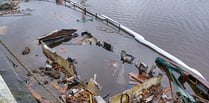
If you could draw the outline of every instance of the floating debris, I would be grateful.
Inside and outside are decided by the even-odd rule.
[[[66,103],[70,103],[74,102],[79,103],[89,102],[94,103],[96,103],[92,101],[95,101],[93,97],[96,96],[98,96],[99,92],[99,89],[97,83],[92,79],[90,79],[88,83],[88,85],[84,85],[80,87],[79,87],[76,85],[69,87],[68,83],[67,85],[66,83],[64,88],[62,88],[57,84],[53,82],[51,84],[55,89],[59,91],[60,94],[61,92],[63,99],[62,97],[63,101],[66,101]],[[75,77],[71,77],[68,82],[73,82],[74,79],[75,81]]]
[[[56,30],[50,33],[38,38],[39,42],[40,45],[41,41],[43,42],[50,47],[54,47],[62,43],[63,42],[69,41],[69,40],[78,36],[77,34],[72,34],[74,33],[78,30],[75,29],[64,29],[60,30]]]
[[[91,35],[92,34],[86,31],[84,32],[83,33],[82,31],[81,36],[87,36],[89,38],[94,37]]]
[[[131,55],[126,53],[126,51],[122,50],[120,54],[121,60],[124,64],[125,63],[132,64],[135,58],[136,57],[134,57]]]
[[[1,17],[14,16],[30,16],[32,11],[32,10],[28,8],[26,9],[21,10],[19,9],[19,5],[20,1],[15,1],[5,0],[1,2],[0,3],[0,15]]]
[[[191,74],[185,71],[184,70],[173,63],[172,62],[170,63],[166,61],[162,58],[158,57],[155,61],[157,65],[161,70],[165,72],[170,81],[172,81],[179,94],[179,96],[183,102],[197,102],[191,94],[189,93],[188,92],[185,87],[184,84],[186,81],[190,86],[191,88],[198,97],[209,100],[209,83],[205,80],[204,80],[193,74]],[[180,75],[181,76],[177,77],[177,74]],[[174,74],[175,72],[176,74]]]
[[[41,41],[42,49],[45,56],[53,63],[57,65],[59,65],[57,66],[61,68],[56,68],[61,70],[59,71],[62,71],[66,76],[70,77],[76,75],[77,75],[77,73],[75,69],[76,69],[74,65],[74,64],[71,63],[67,60],[58,55],[56,52],[51,49],[45,44]]]
[[[56,4],[62,5],[63,4],[63,0],[56,0]]]
[[[51,84],[58,92],[62,94],[66,94],[67,90],[67,86],[64,87],[64,89],[60,87],[57,83],[53,82],[51,82]]]
[[[49,69],[51,70],[45,71],[45,74],[54,79],[59,79],[61,76],[60,72],[53,69]]]
[[[148,73],[150,77],[153,77],[155,73],[156,67],[156,65],[152,65],[152,66],[149,72]]]
[[[30,48],[29,47],[25,47],[23,51],[22,50],[22,55],[26,55],[30,53]]]
[[[17,7],[19,3],[20,2],[18,2],[7,0],[2,1],[4,2],[0,2],[0,11],[7,10],[11,10],[19,8]]]
[[[112,103],[127,103],[140,102],[138,103],[145,101],[143,102],[148,102],[152,101],[155,96],[156,99],[157,94],[158,94],[162,91],[161,89],[160,82],[161,84],[162,75],[157,76],[159,77],[154,77],[149,79],[143,83],[133,87],[133,88],[126,90],[121,93],[117,94],[114,96],[109,98],[109,102]]]
[[[95,74],[95,79],[90,79],[87,84],[82,80],[79,79],[74,66],[78,62],[70,57],[69,56],[66,60],[60,56],[54,51],[48,47],[42,40],[38,41],[41,43],[43,52],[48,59],[49,69],[48,71],[51,71],[52,67],[54,71],[64,71],[63,73],[68,77],[61,80],[60,79],[58,83],[64,84],[64,88],[62,88],[57,84],[53,82],[53,83],[50,84],[61,94],[62,94],[62,99],[68,103],[75,102],[88,102],[97,103],[95,102],[100,101],[104,102],[104,100],[100,98],[101,99],[97,99],[102,96],[99,95],[99,85],[96,81],[96,76]],[[142,84],[146,82],[150,79],[157,78],[155,77],[151,78],[146,72],[148,67],[147,66],[145,70],[145,64],[140,62],[140,66],[138,68],[140,72],[137,74],[130,73],[129,75],[130,79],[138,85]],[[122,50],[121,53],[121,59],[124,63],[133,64],[133,62],[135,58],[131,55]],[[147,101],[152,101],[152,98],[154,98],[154,95],[148,95],[144,98],[139,99],[138,95],[134,97],[128,97],[133,94],[125,95],[124,95],[120,98],[128,98],[128,101],[134,101],[134,99],[142,100]],[[125,83],[125,68],[123,63],[122,67],[119,72],[117,79],[118,83],[124,85]],[[86,43],[84,42],[88,42],[93,38],[94,38],[90,33],[86,31],[87,32],[82,32],[81,35],[84,39],[81,39],[79,44]],[[109,66],[113,69],[113,77],[119,68],[119,67],[118,63],[114,60],[112,60]],[[103,48],[109,51],[112,51],[112,45],[106,42],[103,43],[105,44],[101,44]],[[152,86],[148,85],[151,86],[146,88],[149,88],[151,92],[152,91],[158,91],[152,89]],[[52,72],[47,72],[46,74],[50,76],[51,75],[50,73]],[[136,87],[135,89],[131,90],[133,93],[133,91],[137,91]],[[94,42],[97,46],[99,42],[95,41],[96,42]],[[157,81],[152,81],[153,84]],[[144,88],[139,86],[138,88]],[[110,98],[110,102],[112,101]],[[95,98],[93,97],[98,96]],[[160,84],[159,87],[160,89]]]
[[[130,74],[129,72],[129,77],[132,82],[136,82],[141,83],[145,82],[146,80],[150,78],[149,75],[148,77],[146,73],[139,74],[132,72]]]
[[[145,63],[141,62],[139,64],[135,64],[135,66],[138,70],[138,72],[139,74],[146,73],[148,68],[148,67]]]
[[[43,103],[54,103],[52,101],[48,100],[41,96],[38,92],[33,89],[32,89],[31,85],[26,86],[28,87],[28,89],[32,94],[38,102]]]
[[[205,102],[207,98],[207,85],[203,84],[199,81],[193,78],[195,77],[180,69],[174,69],[177,67],[173,67],[167,64],[161,59],[156,59],[156,63],[152,65],[149,70],[147,65],[143,62],[135,63],[135,57],[127,53],[123,50],[121,50],[120,57],[122,62],[122,66],[112,58],[108,64],[108,65],[113,71],[112,75],[115,76],[116,72],[119,71],[116,78],[118,84],[123,85],[127,84],[129,88],[120,93],[119,93],[109,98],[109,103],[156,103],[177,102],[181,103],[185,102],[195,102],[197,101],[201,103]],[[92,103],[106,103],[106,101],[101,97],[99,92],[101,87],[96,81],[96,74],[94,75],[94,79],[90,79],[87,83],[85,79],[81,79],[77,73],[75,65],[77,64],[76,59],[69,57],[65,59],[59,55],[46,44],[44,42],[51,40],[55,40],[58,36],[56,32],[44,37],[39,39],[39,42],[41,45],[43,53],[48,59],[45,67],[40,67],[38,71],[33,71],[34,73],[38,73],[41,75],[47,75],[52,79],[57,81],[57,83],[52,81],[52,82],[48,84],[48,80],[42,81],[46,85],[50,85],[56,89],[59,93],[60,98],[67,103],[87,103],[85,102]],[[71,38],[70,42],[75,45],[82,45],[86,44],[95,45],[102,47],[106,50],[113,52],[113,46],[106,42],[97,41],[97,39],[89,32],[86,31],[81,33],[81,36],[78,35]],[[156,77],[156,64],[161,70],[165,71],[170,81],[172,81],[176,88],[176,95],[173,95],[173,90],[172,86],[164,88],[161,84],[162,76],[161,71]],[[195,89],[201,91],[199,95],[191,95],[185,90],[183,85],[186,81],[190,83],[197,83]],[[129,65],[133,65],[139,72],[131,72],[127,75],[130,80],[128,85],[126,80],[125,68],[124,63],[126,63]],[[169,72],[168,70],[174,71],[182,75],[177,79],[172,79],[175,77],[173,73]],[[66,52],[65,48],[60,48],[62,52],[60,53],[64,53]],[[164,69],[166,68],[172,68],[170,69]],[[187,79],[191,77],[193,79]],[[62,72],[63,74],[59,73]]]
[[[169,81],[172,81],[176,88],[176,95],[169,94],[169,92],[173,93],[172,87],[163,88],[161,84],[162,75],[155,76],[155,63],[149,70],[147,65],[141,61],[139,64],[134,64],[135,57],[127,53],[130,51],[122,50],[120,54],[120,58],[122,62],[122,67],[120,62],[116,62],[116,58],[112,59],[110,65],[113,72],[112,75],[116,75],[117,70],[118,71],[117,76],[112,79],[116,79],[116,83],[123,85],[123,89],[122,93],[117,94],[108,99],[110,103],[124,102],[129,103],[133,103],[137,102],[142,103],[152,103],[179,102],[177,103],[186,102],[202,102],[207,103],[209,98],[209,87],[207,81],[200,79],[193,75],[179,68],[175,65],[168,65],[163,61],[155,61],[159,68],[166,72],[168,77]],[[77,73],[76,68],[77,60],[70,57],[65,58],[58,54],[63,53],[71,52],[64,47],[59,48],[59,53],[55,52],[52,48],[64,42],[69,41],[68,44],[77,46],[81,45],[84,46],[85,44],[90,45],[95,45],[103,48],[108,51],[114,52],[113,47],[114,45],[110,42],[104,41],[100,41],[90,33],[86,31],[81,33],[81,35],[75,33],[78,29],[61,29],[63,30],[53,32],[38,38],[40,44],[42,48],[43,53],[47,59],[46,65],[36,70],[32,70],[28,69],[22,64],[18,61],[22,66],[28,70],[30,76],[34,74],[32,73],[36,73],[42,81],[40,82],[37,80],[41,85],[45,85],[51,89],[52,88],[57,92],[55,97],[59,97],[63,100],[60,102],[70,103],[74,102],[79,103],[106,103],[104,99],[110,94],[108,94],[105,96],[100,96],[100,91],[101,87],[96,81],[96,73],[93,79],[84,78],[80,77]],[[101,16],[88,11],[82,6],[78,5],[72,1],[65,1],[65,5],[72,4],[70,7],[73,6],[84,12],[82,16],[82,20],[76,20],[79,22],[93,21],[93,16],[89,19],[86,18],[86,14],[94,15],[98,19],[105,22],[113,27],[117,27],[119,31],[124,31],[130,34],[133,34],[133,38],[137,40],[141,39],[142,43],[146,42],[143,37],[132,31],[108,17],[101,15]],[[17,5],[12,4],[13,0],[6,3],[0,4],[0,15],[15,14],[20,14],[29,15],[28,11],[31,12],[31,9],[19,10]],[[54,102],[57,103],[57,101],[51,101],[50,99],[46,99],[37,91],[33,90],[30,85],[28,88],[37,100],[42,103]],[[196,90],[194,95],[190,94],[186,91],[185,82],[187,82],[191,86],[193,90]],[[132,69],[125,68],[125,64],[138,70],[137,74],[135,71],[128,74],[124,71]],[[99,29],[108,33],[112,33],[116,31],[110,28],[100,27]],[[30,53],[30,48],[28,47],[23,50],[22,54],[25,55]],[[0,28],[0,35],[5,34],[7,27],[2,27],[4,28]],[[88,65],[93,65],[97,64],[98,68],[99,68],[103,65],[96,62],[95,63],[91,63]],[[56,0],[56,3],[62,4],[63,0]],[[81,0],[81,4],[85,5],[86,0]],[[131,87],[126,80],[129,76]],[[111,83],[114,82],[109,79],[100,78],[100,80],[110,80]],[[95,70],[96,71],[91,71],[97,73],[102,71]],[[62,16],[58,16],[59,19],[64,17]],[[111,91],[111,87],[107,89]],[[176,74],[181,76],[176,77]],[[78,67],[84,67],[83,65]],[[111,74],[108,70],[107,72]],[[38,56],[41,57],[42,55]],[[32,77],[36,78],[35,76]]]
[[[103,48],[109,51],[113,52],[113,49],[112,45],[106,42],[104,42]]]

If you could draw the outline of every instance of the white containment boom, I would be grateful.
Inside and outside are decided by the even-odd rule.
[[[128,33],[133,36],[134,36],[135,39],[139,42],[151,48],[157,52],[161,55],[166,57],[171,60],[177,63],[178,64],[179,64],[193,73],[204,79],[205,79],[203,75],[198,71],[195,69],[190,67],[182,61],[169,53],[160,48],[152,43],[148,41],[141,35],[122,25],[116,21],[104,15],[102,15],[102,17],[109,20],[109,22],[116,24],[114,25],[119,25],[121,30],[122,30]]]

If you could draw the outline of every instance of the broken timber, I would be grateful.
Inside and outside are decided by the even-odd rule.
[[[53,50],[47,46],[44,42],[41,41],[42,50],[44,55],[51,61],[54,63],[56,63],[62,67],[61,71],[66,75],[66,76],[71,77],[75,75],[77,75],[77,73],[75,69],[75,67],[73,63],[71,63],[65,59],[63,58],[59,55]]]
[[[59,30],[52,31],[52,32],[48,34],[38,38],[40,44],[41,41],[45,42],[46,41],[52,41],[56,39],[63,38],[70,38],[74,35],[71,35],[77,31],[77,29],[60,29],[62,30],[57,31]]]
[[[157,76],[159,77],[154,77],[149,79],[143,83],[133,87],[133,88],[126,90],[124,92],[114,95],[116,96],[110,97],[109,102],[112,103],[122,103],[126,102],[129,103],[133,103],[133,100],[140,96],[140,95],[144,95],[140,93],[144,92],[142,91],[145,90],[153,86],[155,86],[160,85],[162,77],[162,75]],[[127,98],[124,98],[125,97]]]

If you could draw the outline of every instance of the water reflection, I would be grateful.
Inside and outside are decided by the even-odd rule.
[[[128,77],[125,77],[125,68],[124,64],[121,64],[121,68],[119,68],[119,70],[117,78],[117,83],[121,85],[125,85],[126,83],[126,79],[124,79]]]
[[[209,71],[204,68],[209,68],[208,60],[209,62],[209,56],[207,55],[209,50],[209,34],[208,36],[209,30],[209,8],[208,10],[209,1],[205,0],[201,1],[193,0],[168,0],[170,1],[162,0],[153,1],[141,0],[98,0],[96,1],[88,1],[87,4],[92,5],[88,7],[88,8],[97,12],[108,16],[141,34],[148,40],[177,57],[192,67],[198,69],[208,79],[207,75]]]

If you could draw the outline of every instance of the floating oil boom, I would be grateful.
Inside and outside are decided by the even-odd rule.
[[[109,21],[112,25],[117,26],[119,25],[121,30],[126,32],[133,36],[137,41],[149,47],[157,52],[161,55],[179,64],[185,68],[199,76],[204,79],[205,79],[203,75],[198,71],[195,69],[190,67],[182,61],[169,53],[162,49],[152,43],[148,41],[141,35],[122,25],[116,21],[107,16],[103,15],[100,15],[103,17],[100,19],[104,19],[104,18],[109,20]],[[99,15],[98,17],[100,17]]]
[[[132,36],[139,42],[143,44],[157,52],[161,55],[175,62],[195,74],[205,80],[206,80],[204,76],[198,71],[195,69],[190,67],[182,61],[169,53],[164,50],[160,48],[154,44],[148,41],[141,35],[122,25],[116,21],[107,16],[103,15],[98,15],[97,13],[93,13],[87,10],[86,8],[72,0],[66,0],[65,2],[69,3],[70,4],[75,8],[76,7],[84,12],[85,15],[88,14],[95,17],[100,20],[103,21],[108,21],[106,22],[116,27]],[[69,5],[65,4],[65,6],[70,7]]]

